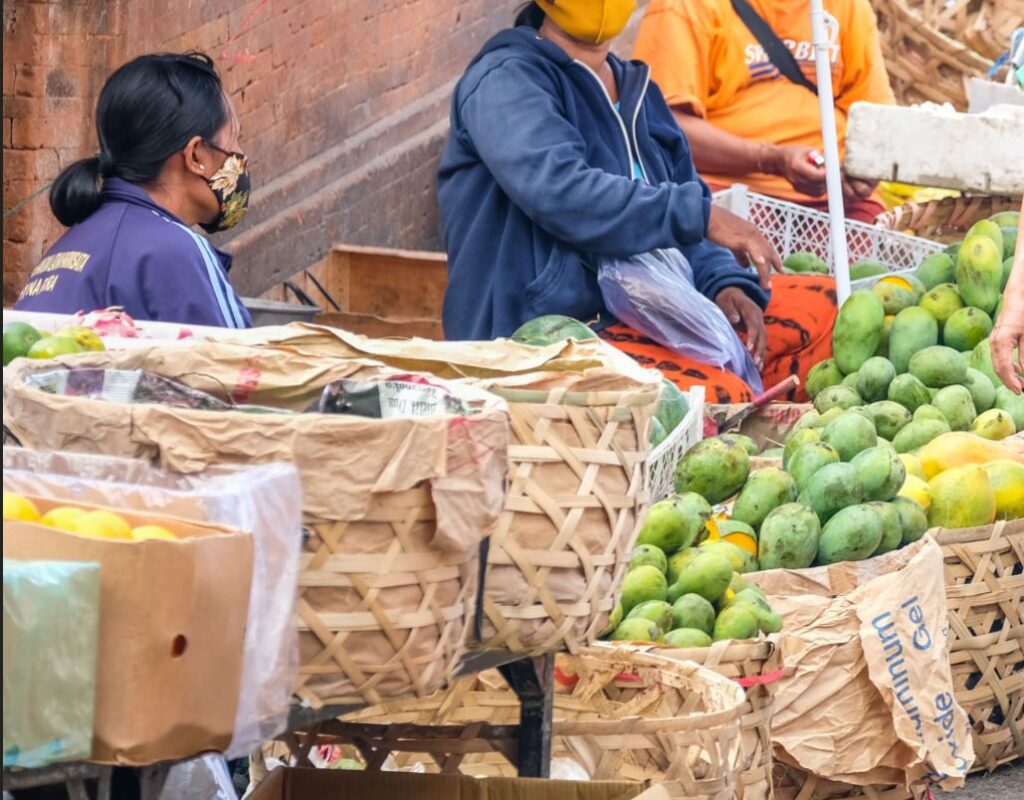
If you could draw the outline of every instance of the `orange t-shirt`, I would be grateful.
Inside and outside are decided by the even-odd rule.
[[[786,145],[822,146],[818,100],[812,92],[783,78],[733,9],[730,0],[650,0],[639,30],[634,56],[650,64],[653,76],[672,108],[687,108],[722,130],[747,139]],[[867,0],[824,0],[825,11],[837,21],[838,33],[833,33],[832,75],[840,149],[842,153],[849,107],[854,101],[895,102],[882,57],[874,14]],[[809,0],[747,0],[789,48],[806,76],[816,84],[814,49],[812,43]],[[756,191],[787,199],[807,199],[780,176],[755,173],[745,176],[702,175],[708,182],[723,184],[743,182]]]

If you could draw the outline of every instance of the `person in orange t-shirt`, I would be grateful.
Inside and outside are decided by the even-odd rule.
[[[822,145],[818,98],[809,88],[790,81],[772,64],[761,45],[734,10],[731,0],[651,0],[640,26],[634,56],[647,62],[693,149],[697,168],[712,187],[742,182],[757,192],[819,208],[825,208],[825,170],[816,156]],[[881,53],[875,17],[868,0],[823,0],[834,44],[831,53],[837,129],[842,154],[848,110],[856,100],[891,104],[894,100]],[[815,53],[812,43],[809,0],[748,0],[750,6],[760,15],[791,52],[805,77],[815,84]],[[885,209],[872,198],[875,185],[843,175],[843,189],[848,217],[870,222]]]

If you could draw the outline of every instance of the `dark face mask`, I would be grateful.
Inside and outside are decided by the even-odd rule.
[[[247,158],[244,154],[225,150],[206,141],[207,145],[227,156],[222,166],[207,181],[219,204],[219,213],[215,219],[207,223],[200,223],[200,227],[208,233],[214,233],[231,228],[241,222],[247,211],[250,192],[250,178],[247,168]]]

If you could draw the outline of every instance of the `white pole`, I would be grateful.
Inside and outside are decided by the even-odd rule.
[[[830,216],[831,246],[838,300],[841,305],[850,294],[849,264],[837,135],[835,121],[831,65],[830,38],[828,34],[822,0],[811,0],[811,25],[816,64],[816,73],[823,140],[829,216]]]

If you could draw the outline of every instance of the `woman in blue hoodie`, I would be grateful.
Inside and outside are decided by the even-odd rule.
[[[634,0],[537,0],[521,12],[516,27],[497,34],[484,46],[459,82],[453,99],[450,136],[440,164],[438,193],[444,242],[449,258],[449,284],[444,303],[444,332],[452,339],[487,339],[509,335],[525,322],[543,314],[564,314],[605,327],[609,322],[594,268],[602,257],[628,257],[659,249],[678,248],[692,265],[696,288],[720,307],[728,319],[744,331],[748,347],[770,386],[778,374],[805,374],[813,362],[830,356],[830,331],[835,312],[834,292],[822,311],[801,322],[801,333],[775,345],[767,341],[764,310],[770,301],[771,270],[782,270],[776,252],[754,226],[712,203],[709,190],[697,175],[689,147],[645,64],[621,60],[610,53],[610,41],[621,32],[634,9]],[[718,399],[741,400],[749,396],[749,387],[735,376],[712,368],[687,370],[685,358],[646,341],[631,349],[643,362],[658,366],[680,386],[704,383],[727,386]],[[611,325],[612,339],[631,338],[621,325]],[[741,267],[733,253],[741,254],[755,269]],[[774,278],[776,290],[790,284],[781,275]]]
[[[50,206],[57,219],[69,228],[34,269],[14,307],[29,311],[71,313],[121,306],[136,319],[236,328],[250,327],[250,318],[227,278],[232,259],[192,229],[197,225],[210,233],[236,226],[245,214],[249,197],[249,179],[245,155],[239,151],[239,121],[210,58],[200,53],[143,55],[118,68],[108,79],[100,94],[96,117],[100,154],[74,163],[60,174],[50,189]]]

